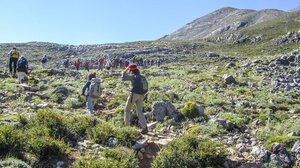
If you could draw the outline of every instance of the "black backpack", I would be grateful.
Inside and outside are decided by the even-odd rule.
[[[145,77],[141,75],[136,75],[135,74],[133,83],[133,87],[131,91],[131,92],[139,94],[146,94],[148,91],[148,83]]]
[[[26,71],[26,59],[23,57],[21,57],[17,62],[17,70],[20,71]]]

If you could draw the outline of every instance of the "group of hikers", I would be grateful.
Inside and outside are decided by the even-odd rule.
[[[127,99],[126,106],[124,112],[124,119],[125,125],[130,126],[130,115],[132,107],[135,103],[136,107],[136,112],[138,117],[139,123],[142,129],[141,134],[147,134],[148,130],[145,117],[143,111],[143,104],[144,96],[148,90],[148,84],[146,78],[140,74],[138,67],[139,64],[135,64],[125,61],[123,65],[125,69],[120,76],[123,81],[130,81],[132,86],[131,90]],[[86,106],[87,110],[90,115],[95,115],[94,108],[98,98],[101,96],[102,92],[100,81],[97,77],[95,72],[88,75],[88,79],[82,89],[82,95],[86,96]],[[24,54],[20,56],[20,52],[14,47],[9,53],[9,70],[12,75],[17,78],[17,82],[22,83],[25,77],[28,73],[28,62]],[[104,57],[100,57],[98,61],[99,62],[98,66],[98,70],[102,70],[105,66],[104,66],[106,62],[111,60],[106,61]],[[45,67],[48,60],[48,56],[44,55],[41,60],[42,66]],[[77,60],[80,61],[78,58],[75,62],[75,65]],[[122,65],[118,64],[116,65],[120,66]]]
[[[157,66],[159,67],[165,59],[161,59],[161,58],[149,60],[150,59],[136,58],[128,59],[117,57],[113,58],[109,58],[104,56],[100,56],[97,61],[96,63],[97,65],[97,69],[103,71],[104,69],[113,71],[114,69],[121,68],[126,68],[131,64],[133,63],[144,68],[148,68],[150,66]],[[85,70],[89,71],[90,70],[92,65],[92,61],[91,59],[87,59],[82,62],[80,58],[76,58],[74,62],[74,68],[75,66],[76,70],[79,70],[81,66],[83,66]],[[69,58],[63,60],[63,67],[66,68],[70,68],[71,62]]]

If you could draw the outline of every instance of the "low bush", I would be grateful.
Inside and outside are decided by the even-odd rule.
[[[50,158],[51,157],[60,157],[64,156],[68,148],[68,145],[62,140],[57,140],[49,136],[41,136],[39,137],[31,137],[31,138],[27,140],[27,150],[34,155],[40,160],[45,160]]]
[[[187,102],[181,112],[183,116],[191,119],[199,116],[199,114],[198,110],[196,106],[196,102]]]
[[[81,159],[75,162],[71,167],[74,168],[137,168],[138,166],[138,161],[135,155],[134,151],[131,150],[127,148],[117,148],[115,149],[110,149],[103,151],[103,158],[95,159],[87,158]]]
[[[118,144],[124,146],[131,146],[131,142],[134,141],[138,134],[139,133],[138,130],[133,127],[120,127],[115,130],[114,135],[117,139],[118,140]]]
[[[114,160],[118,162],[118,167],[120,167],[133,168],[138,167],[138,161],[137,159],[134,151],[130,149],[122,147],[117,147],[119,148],[111,149],[104,150],[103,155],[106,158]]]
[[[186,135],[176,139],[171,142],[161,151],[160,155],[156,158],[152,164],[152,168],[159,168],[180,167],[222,167],[226,157],[224,147],[219,143],[206,139],[199,139],[194,136],[190,135]]]
[[[4,160],[0,160],[0,167],[3,168],[31,168],[28,164],[21,160],[13,158],[8,158]]]
[[[283,147],[290,148],[291,148],[294,143],[295,142],[300,139],[300,137],[294,136],[290,136],[286,134],[283,134],[283,135],[272,137],[268,139],[265,143],[265,145],[266,149],[271,150],[273,143],[278,142],[276,143],[280,143]]]
[[[113,127],[109,124],[105,122],[98,123],[95,127],[88,131],[88,137],[94,141],[95,142],[99,144],[105,144],[110,137],[114,136],[114,131]]]
[[[99,144],[103,144],[106,145],[107,141],[110,137],[114,137],[117,138],[118,142],[119,145],[126,146],[130,146],[132,141],[137,137],[138,133],[138,132],[135,128],[131,127],[114,127],[108,122],[102,122],[100,123],[90,130],[88,131],[88,135],[90,139]]]
[[[90,116],[77,116],[73,117],[70,117],[67,122],[68,128],[69,128],[78,135],[82,137],[86,137],[87,135],[87,131],[92,128],[96,126],[97,125],[99,121],[95,118]]]
[[[220,118],[221,118],[227,121],[230,121],[236,125],[237,127],[241,128],[248,122],[247,117],[243,116],[245,117],[241,117],[240,115],[232,113],[220,113]]]
[[[7,155],[16,155],[24,151],[24,137],[21,131],[11,126],[7,125],[0,125],[0,156]]]
[[[64,142],[69,142],[71,143],[76,140],[76,136],[74,132],[70,129],[67,122],[67,118],[62,115],[59,113],[53,110],[47,109],[42,109],[44,110],[39,110],[37,114],[30,119],[29,121],[28,128],[33,127],[37,125],[44,126],[49,129],[49,136],[50,136],[56,139],[63,139],[66,141]]]

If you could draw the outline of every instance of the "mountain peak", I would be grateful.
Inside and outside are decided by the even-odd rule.
[[[293,9],[288,11],[289,12],[299,12],[300,10],[300,6],[297,7]]]
[[[188,40],[201,39],[206,38],[213,35],[221,34],[227,32],[234,31],[256,24],[282,15],[286,12],[275,9],[267,9],[258,11],[249,9],[239,9],[231,7],[225,7],[217,10],[213,12],[199,18],[187,24],[183,27],[172,33],[162,38],[162,39],[175,40]]]

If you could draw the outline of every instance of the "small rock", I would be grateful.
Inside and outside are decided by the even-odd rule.
[[[147,124],[148,130],[150,130],[150,131],[155,129],[157,125],[158,121],[154,121],[156,122],[153,122],[149,124]]]
[[[58,161],[56,164],[57,167],[63,167],[65,163],[62,161]]]
[[[291,150],[291,152],[298,154],[300,154],[300,140],[297,140],[294,144]],[[300,159],[300,158],[299,157],[299,159]]]
[[[235,63],[231,62],[229,63],[224,67],[227,68],[231,68],[236,66]]]
[[[232,75],[225,74],[223,75],[224,83],[227,84],[236,84],[237,83],[235,79]]]
[[[272,144],[272,152],[275,153],[279,153],[282,147],[280,143],[275,142],[275,143]]]
[[[50,105],[46,103],[41,103],[43,104],[39,104],[36,106],[38,109],[45,108],[46,108]]]

